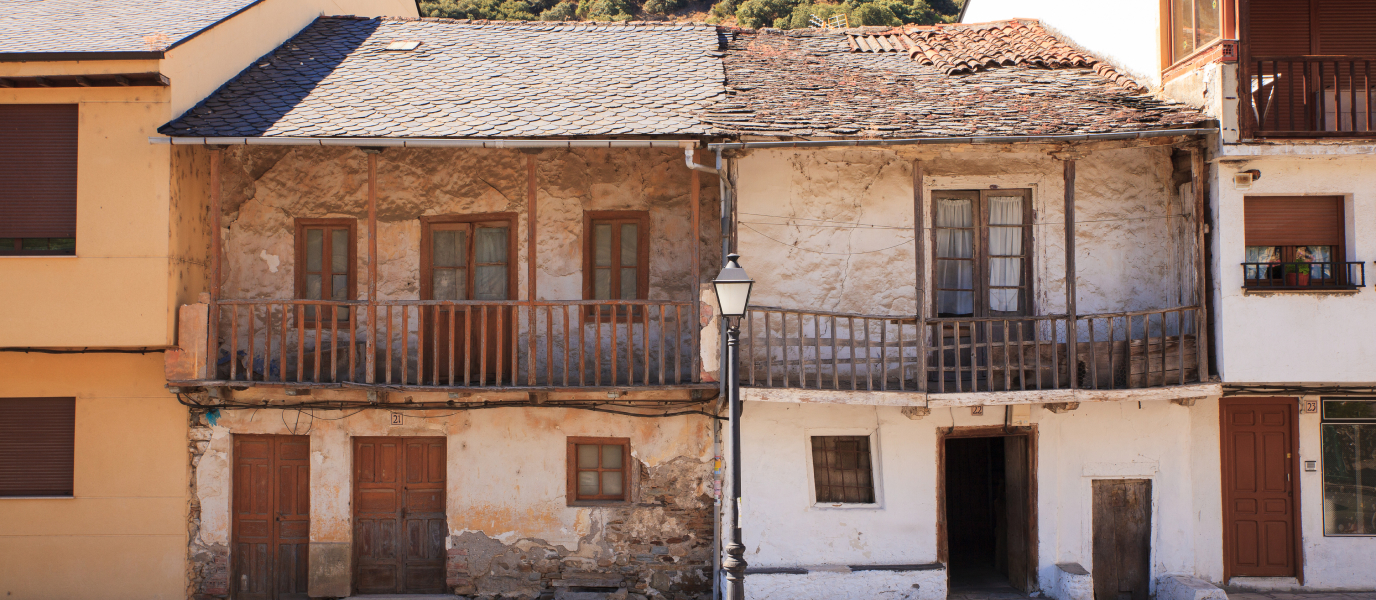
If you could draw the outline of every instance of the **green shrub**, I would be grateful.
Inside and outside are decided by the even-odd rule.
[[[802,29],[811,27],[810,19],[814,15],[824,21],[837,14],[846,12],[845,6],[834,4],[815,4],[808,2],[798,4],[792,11],[789,20],[788,29]]]
[[[544,11],[540,15],[540,19],[546,21],[572,21],[578,19],[576,14],[578,3],[574,1],[567,1],[559,3]]]
[[[736,13],[738,25],[747,28],[758,28],[773,24],[776,19],[791,13],[793,6],[788,0],[747,0],[738,7]]]
[[[684,3],[683,0],[647,0],[643,5],[642,9],[646,13],[660,15],[666,15],[682,7]]]
[[[711,11],[712,15],[720,18],[724,18],[735,15],[738,7],[736,0],[722,0],[712,6]]]
[[[632,18],[631,14],[635,12],[636,8],[629,0],[579,0],[576,13],[580,19],[597,21],[616,20],[628,20]]]
[[[874,2],[859,5],[851,14],[851,26],[871,26],[898,25],[903,24],[887,5]]]

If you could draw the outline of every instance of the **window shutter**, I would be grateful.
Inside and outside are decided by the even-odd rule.
[[[76,234],[77,145],[77,104],[27,105],[0,105],[0,237],[71,238]]]
[[[71,496],[73,488],[74,398],[0,398],[0,496]]]
[[[1308,2],[1301,0],[1251,0],[1249,7],[1249,26],[1246,39],[1251,56],[1295,56],[1312,54],[1310,44],[1310,8]]]
[[[1343,246],[1343,197],[1247,197],[1244,202],[1245,244],[1249,246],[1287,246],[1318,245]]]
[[[1318,3],[1319,38],[1320,54],[1327,55],[1351,55],[1376,57],[1376,5],[1369,0],[1323,0]]]

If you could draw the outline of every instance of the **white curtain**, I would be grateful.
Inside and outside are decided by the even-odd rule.
[[[1022,255],[1023,198],[1019,196],[989,198],[990,222],[989,234],[990,278],[989,283],[991,288],[999,286],[1020,286],[1022,282],[1022,258],[995,258],[1001,255]],[[1019,289],[990,289],[990,310],[994,312],[1016,312],[1019,308]]]
[[[508,275],[507,270],[508,232],[506,227],[478,227],[475,233],[475,248],[474,253],[476,262],[474,291],[476,300],[507,300]]]
[[[944,258],[973,258],[973,230],[947,229],[941,228],[973,228],[973,202],[969,199],[939,199],[936,204],[935,224],[937,263],[937,287],[946,289],[973,290],[972,260],[940,260]],[[973,291],[940,291],[937,298],[938,314],[968,315],[973,313]]]

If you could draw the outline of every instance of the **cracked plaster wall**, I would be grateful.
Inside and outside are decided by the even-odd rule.
[[[931,190],[1031,188],[1034,213],[1033,289],[1037,314],[1057,314],[1065,311],[1064,192],[1061,161],[1037,151],[961,146],[926,154],[866,149],[753,151],[737,159],[739,202],[739,249],[744,265],[757,281],[751,301],[762,305],[874,314],[911,314],[915,312],[912,158],[922,158],[924,174],[923,220],[931,226]],[[1181,269],[1192,244],[1178,191],[1174,188],[1171,151],[1167,148],[1101,150],[1077,162],[1076,219],[1077,308],[1080,315],[1188,305],[1193,269]],[[924,238],[925,247],[931,249],[930,232]]]
[[[231,535],[233,436],[247,434],[293,434],[310,436],[311,546],[352,543],[352,436],[444,436],[448,439],[446,496],[450,585],[467,595],[530,598],[569,582],[612,583],[647,598],[698,598],[710,591],[712,530],[712,439],[710,419],[698,416],[645,419],[558,408],[502,408],[427,417],[423,411],[406,412],[401,426],[389,425],[389,410],[372,410],[355,413],[321,410],[302,412],[275,409],[223,411],[216,426],[209,427],[193,463],[194,503],[200,517],[192,536],[193,560],[207,563],[193,572],[205,571],[214,554],[226,555]],[[566,502],[566,440],[568,436],[629,437],[634,469],[632,502],[622,505],[571,507]]]

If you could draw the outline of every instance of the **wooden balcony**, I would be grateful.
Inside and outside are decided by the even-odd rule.
[[[1301,56],[1273,57],[1250,57],[1242,63],[1239,79],[1241,88],[1239,117],[1245,138],[1376,138],[1376,119],[1371,110],[1376,93],[1373,87],[1376,57],[1352,56]]]
[[[425,391],[468,390],[624,390],[630,388],[715,390],[718,384],[702,382],[698,356],[699,334],[693,302],[649,300],[579,301],[380,301],[376,303],[270,299],[232,300],[215,301],[199,314],[208,314],[208,337],[180,340],[182,349],[201,343],[217,358],[201,379],[174,379],[169,368],[169,385],[212,387],[359,388],[373,387]]]
[[[913,315],[873,315],[752,307],[741,328],[742,384],[753,387],[944,393],[1078,389],[1117,390],[1201,383],[1201,359],[1207,354],[1195,332],[1205,323],[1199,306],[1157,310],[1090,315],[1001,318],[928,319],[921,325]]]

